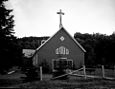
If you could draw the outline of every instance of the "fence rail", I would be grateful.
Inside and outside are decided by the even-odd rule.
[[[56,79],[60,78],[64,76],[73,76],[80,77],[84,77],[84,79],[89,78],[98,78],[111,79],[111,80],[115,79],[115,67],[111,68],[107,68],[103,66],[105,65],[101,65],[101,66],[97,68],[96,66],[95,68],[87,67],[84,65],[83,67],[77,70],[71,70],[67,71],[67,73],[62,75],[51,78],[51,77],[50,75],[50,79]],[[40,67],[40,78],[41,76],[40,80],[41,78],[41,82],[44,78],[43,79],[44,75],[42,72],[42,67]]]

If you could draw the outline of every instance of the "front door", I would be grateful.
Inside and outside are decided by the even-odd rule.
[[[53,70],[64,69],[71,69],[73,66],[73,60],[71,59],[64,58],[60,58],[58,59],[53,59],[52,62],[52,68]]]

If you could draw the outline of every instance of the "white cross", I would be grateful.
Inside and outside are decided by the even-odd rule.
[[[61,29],[62,25],[62,15],[64,15],[64,14],[61,10],[60,8],[60,12],[58,12],[56,13],[60,15],[60,24],[59,26]]]

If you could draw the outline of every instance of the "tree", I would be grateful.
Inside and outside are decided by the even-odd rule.
[[[75,33],[74,37],[86,50],[87,51],[85,55],[85,64],[88,65],[107,65],[109,67],[113,66],[114,64],[115,66],[115,55],[114,57],[115,53],[114,55],[115,47],[115,34],[113,33],[112,35],[100,34],[101,33],[90,34],[84,33],[86,34],[76,33]]]
[[[14,36],[14,32],[13,28],[14,26],[14,22],[13,17],[15,16],[11,15],[12,10],[8,9],[5,7],[5,2],[8,0],[0,0],[0,73],[5,72],[3,71],[7,70],[14,65],[15,65],[20,62],[18,61],[20,60],[16,60],[19,59],[21,56],[21,51],[19,47],[17,46],[16,41],[16,37]]]

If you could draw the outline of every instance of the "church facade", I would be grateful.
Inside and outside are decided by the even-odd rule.
[[[43,43],[39,48],[37,48],[32,58],[33,62],[33,65],[37,67],[38,67],[44,62],[46,62],[48,65],[51,70],[52,68],[52,71],[56,69],[57,68],[59,68],[59,66],[63,66],[65,68],[73,68],[73,67],[77,69],[81,67],[83,64],[84,66],[84,60],[85,52],[86,52],[84,48],[65,30],[66,29],[62,27],[55,33],[57,34],[55,34],[50,38]],[[62,63],[61,64],[61,65],[58,64]]]

